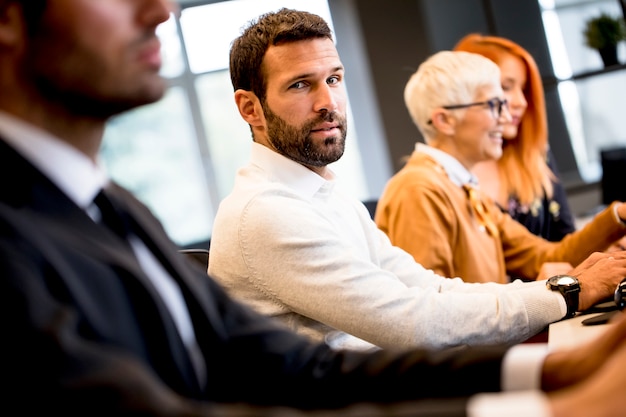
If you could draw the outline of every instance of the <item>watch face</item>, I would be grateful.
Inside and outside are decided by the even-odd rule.
[[[576,283],[576,281],[573,277],[567,276],[561,276],[563,277],[559,277],[557,283],[559,285],[571,285]]]

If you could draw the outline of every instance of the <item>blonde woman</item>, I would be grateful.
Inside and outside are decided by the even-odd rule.
[[[505,38],[475,34],[469,34],[460,40],[454,49],[483,55],[496,63],[501,70],[501,85],[511,113],[511,121],[503,126],[503,153],[500,159],[481,162],[472,170],[479,180],[482,192],[491,197],[503,211],[507,212],[516,220],[524,225],[532,233],[551,241],[559,241],[567,234],[575,231],[575,224],[566,198],[566,194],[558,178],[558,174],[554,159],[549,150],[546,112],[543,87],[539,71],[533,57],[521,46]]]
[[[406,106],[425,143],[418,142],[404,167],[389,180],[378,202],[375,218],[378,227],[387,234],[393,244],[412,254],[416,261],[444,276],[458,276],[474,282],[507,282],[512,276],[531,280],[548,277],[541,271],[545,263],[563,263],[577,265],[593,252],[604,251],[614,242],[626,235],[626,204],[614,203],[599,214],[583,228],[567,235],[560,242],[551,242],[531,232],[498,207],[490,197],[482,192],[482,185],[472,170],[481,162],[501,159],[503,152],[504,130],[513,120],[501,83],[500,69],[493,61],[479,54],[462,51],[441,51],[422,63],[406,84],[404,95]],[[570,265],[563,273],[572,270]]]

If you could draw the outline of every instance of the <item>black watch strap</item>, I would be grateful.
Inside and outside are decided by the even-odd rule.
[[[565,287],[560,287],[560,292],[564,297],[566,302],[567,308],[567,313],[566,317],[570,318],[574,316],[578,310],[579,302],[579,292],[580,292],[579,288],[575,289],[569,289]]]
[[[547,282],[547,287],[554,291],[559,291],[564,298],[567,306],[566,318],[570,318],[575,315],[579,308],[579,296],[581,289],[580,284],[577,278],[567,275],[558,275],[550,278]]]

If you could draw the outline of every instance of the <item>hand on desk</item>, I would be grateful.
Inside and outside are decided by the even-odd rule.
[[[591,255],[568,274],[574,276],[580,281],[581,289],[579,300],[579,311],[583,311],[602,301],[613,297],[615,289],[620,282],[626,277],[626,251],[617,251],[608,253],[597,252]]]
[[[626,321],[626,314],[620,313],[615,316],[606,332],[594,340],[576,348],[556,351],[549,354],[544,364],[542,379],[542,388],[548,392],[554,417],[565,416],[569,417],[586,416],[604,417],[623,416],[626,408],[623,398],[626,387]],[[569,387],[567,391],[561,390],[556,393],[549,392],[563,387]]]

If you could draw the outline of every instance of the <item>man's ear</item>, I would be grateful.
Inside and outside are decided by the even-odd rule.
[[[20,7],[16,1],[0,1],[0,47],[7,47],[14,46],[25,34],[26,29],[24,24],[23,15]]]
[[[251,126],[258,126],[264,124],[264,117],[259,99],[253,92],[240,89],[235,91],[235,101],[239,112],[242,118]]]
[[[456,123],[456,118],[452,116],[450,112],[442,108],[438,108],[432,111],[431,118],[431,122],[434,128],[439,132],[447,136],[451,136],[455,133]]]

